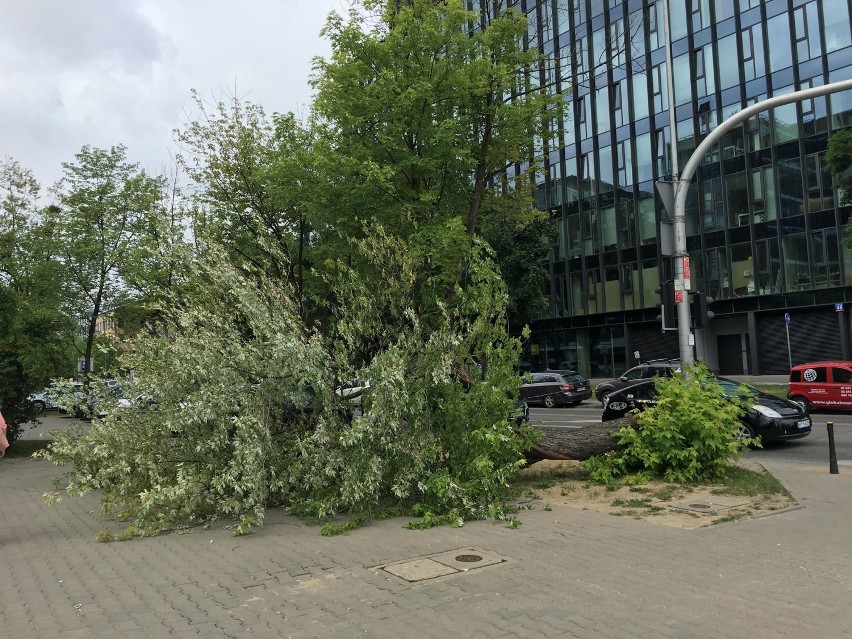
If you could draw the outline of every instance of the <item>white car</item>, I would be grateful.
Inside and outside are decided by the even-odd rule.
[[[362,394],[366,389],[370,388],[372,384],[372,380],[352,380],[344,383],[335,389],[335,393],[342,398],[356,403],[360,403]]]
[[[27,399],[35,408],[36,412],[40,412],[46,409],[53,409],[57,408],[56,399],[49,391],[47,388],[41,392],[29,395]]]

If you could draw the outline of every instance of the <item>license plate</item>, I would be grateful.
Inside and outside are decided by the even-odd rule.
[[[808,428],[811,426],[811,421],[807,419],[803,420],[800,420],[797,425],[799,429],[803,429]]]

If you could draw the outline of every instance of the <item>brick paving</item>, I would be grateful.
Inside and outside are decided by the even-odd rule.
[[[760,518],[691,531],[559,506],[547,512],[540,506],[520,514],[522,525],[516,531],[496,522],[469,522],[459,529],[405,530],[400,519],[378,522],[343,537],[322,538],[318,528],[274,510],[268,513],[267,524],[255,534],[235,539],[224,521],[209,529],[126,542],[98,543],[94,537],[100,529],[117,530],[115,523],[101,519],[97,497],[67,498],[48,507],[41,497],[61,470],[42,460],[0,460],[0,585],[0,637],[18,638],[277,637],[590,637],[702,638],[707,637],[852,637],[852,541],[852,476],[814,472],[796,464],[766,464],[799,500],[802,508]],[[508,561],[411,584],[380,569],[387,564],[479,548]]]

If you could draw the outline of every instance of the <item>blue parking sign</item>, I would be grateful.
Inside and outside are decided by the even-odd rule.
[[[786,324],[789,325],[791,324],[791,317],[789,313],[785,313],[784,319]]]
[[[835,312],[844,312],[844,303],[835,303]]]

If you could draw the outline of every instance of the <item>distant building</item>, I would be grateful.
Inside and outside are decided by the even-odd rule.
[[[539,50],[549,60],[538,72],[537,82],[555,92],[567,92],[568,117],[554,123],[551,139],[541,141],[548,161],[537,181],[536,200],[559,231],[550,253],[550,311],[533,325],[533,336],[524,358],[535,369],[575,361],[581,372],[592,376],[617,374],[635,362],[635,351],[644,359],[678,355],[676,335],[660,331],[657,287],[672,274],[671,258],[662,255],[659,228],[665,216],[654,188],[655,180],[671,178],[670,139],[662,2],[646,0],[481,0],[482,20],[511,6],[525,12],[530,23],[525,46]],[[849,309],[837,313],[835,304],[852,301],[852,255],[841,241],[851,207],[840,207],[823,159],[831,133],[852,126],[852,91],[777,108],[752,119],[730,133],[703,163],[691,187],[687,207],[687,235],[693,290],[706,291],[715,301],[709,327],[695,332],[697,355],[720,373],[761,374],[788,372],[785,313],[789,313],[792,363],[824,359],[852,359]],[[852,77],[852,31],[849,0],[670,0],[677,148],[681,168],[705,135],[728,116],[759,100]]]

